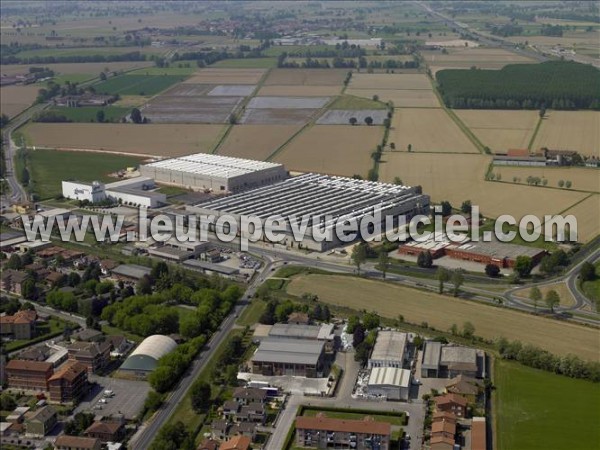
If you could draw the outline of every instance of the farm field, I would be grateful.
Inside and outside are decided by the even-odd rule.
[[[273,85],[278,86],[300,86],[304,85],[319,86],[341,86],[342,85],[348,71],[347,69],[285,69],[278,68],[272,69],[265,81],[265,85],[269,86]]]
[[[382,74],[354,73],[350,81],[349,89],[407,89],[405,90],[419,89],[432,90],[431,83],[425,74]]]
[[[305,124],[317,116],[319,109],[302,109],[298,108],[294,109],[259,108],[246,108],[242,116],[239,121],[242,124],[262,124],[285,125],[300,125]]]
[[[198,84],[251,84],[255,85],[259,82],[265,72],[265,69],[242,69],[220,68],[206,68],[196,72],[183,83]]]
[[[507,111],[505,110],[467,110],[455,109],[454,111],[463,122],[484,145],[490,148],[493,152],[500,153],[504,153],[509,149],[518,149],[527,148],[536,126],[539,119],[538,111],[516,110]]]
[[[383,127],[368,126],[315,125],[302,132],[275,157],[273,161],[283,163],[289,170],[305,172],[316,172],[347,176],[359,174],[364,177],[372,166],[371,154],[380,142],[383,134]]]
[[[449,68],[469,68],[473,66],[483,69],[500,69],[508,64],[525,63],[535,63],[535,60],[503,49],[479,47],[474,48],[448,48],[448,54],[444,54],[440,51],[436,50],[426,50],[421,52],[425,61],[430,67],[434,74],[439,70]]]
[[[541,450],[550,448],[582,450],[594,447],[594,442],[600,442],[600,428],[593,423],[600,423],[600,385],[589,381],[574,379],[531,368],[515,363],[496,359],[494,365],[494,391],[497,419],[497,442],[499,450]],[[564,414],[565,408],[571,408],[572,414]]]
[[[567,181],[568,180],[572,182],[572,189],[593,192],[600,192],[600,171],[594,168],[576,167],[556,167],[558,166],[539,167],[494,166],[493,172],[502,175],[502,181],[512,183],[514,177],[520,178],[520,183],[525,183],[528,176],[540,177],[540,178],[549,180],[547,186],[552,187],[558,187],[559,180]]]
[[[196,152],[207,152],[211,151],[224,129],[222,125],[178,124],[153,124],[149,126],[130,124],[80,124],[62,123],[56,124],[36,123],[25,126],[22,131],[30,145],[39,147],[82,150],[93,150],[111,153],[122,153],[169,157],[180,156]]]
[[[353,110],[372,109],[370,110],[379,109],[385,109],[388,107],[380,101],[373,101],[372,98],[365,98],[352,95],[345,94],[335,99],[333,103],[330,105],[330,109],[341,110]]]
[[[296,86],[282,85],[271,85],[267,86],[263,86],[257,94],[261,96],[302,96],[311,97],[309,96],[324,97],[339,95],[341,91],[341,86],[325,85],[321,86],[309,85],[300,85]]]
[[[136,68],[141,68],[154,67],[154,62],[150,61],[130,61],[126,62],[109,62],[87,63],[65,63],[43,64],[43,67],[47,67],[52,70],[57,74],[98,74],[103,71],[116,72],[128,70]],[[1,73],[8,75],[14,75],[28,72],[29,66],[38,66],[34,64],[29,65],[11,64],[11,65],[1,65]]]
[[[114,106],[109,106],[105,107],[80,107],[76,108],[60,107],[54,107],[49,109],[48,111],[64,116],[71,122],[84,122],[82,123],[96,122],[96,116],[97,112],[102,110],[105,115],[105,122],[120,122],[120,120],[131,112],[130,108]]]
[[[348,125],[351,119],[353,118],[357,120],[357,125],[366,125],[365,119],[370,116],[374,125],[383,125],[384,120],[387,118],[387,111],[382,109],[376,110],[338,110],[330,109],[321,116],[316,122],[318,125]]]
[[[187,77],[180,75],[131,75],[127,74],[112,78],[95,85],[96,92],[106,94],[133,95],[155,95],[176,83],[183,81]]]
[[[227,121],[232,111],[239,105],[243,98],[239,97],[199,96],[181,96],[159,95],[148,102],[142,110],[142,114],[150,119],[152,123],[223,123]]]
[[[600,217],[600,195],[593,195],[563,213],[566,215],[572,214],[577,218],[579,239],[581,242],[585,242],[589,241],[600,234],[600,222],[597,217]]]
[[[277,58],[244,58],[242,59],[229,59],[218,61],[210,66],[212,68],[272,68],[277,66]]]
[[[347,94],[370,99],[377,95],[380,101],[385,102],[392,101],[395,107],[410,107],[433,108],[439,108],[440,104],[438,99],[432,90],[422,89],[411,90],[407,89],[379,89],[375,88],[363,89],[356,89],[352,88],[345,91]]]
[[[32,85],[24,86],[20,85],[14,86],[7,86],[0,88],[0,113],[5,114],[11,118],[17,115],[32,105],[37,96],[40,86]]]
[[[151,47],[147,47],[142,49],[138,47],[83,47],[81,48],[45,48],[21,51],[16,56],[20,58],[51,57],[59,58],[66,57],[83,56],[81,57],[100,55],[108,56],[125,54],[135,52],[139,52],[143,54],[154,54],[162,52],[163,50]]]
[[[511,214],[518,220],[525,215],[532,214],[541,217],[546,214],[557,214],[587,197],[589,194],[564,190],[552,190],[552,202],[548,201],[548,190],[529,186],[485,181],[484,177],[491,158],[483,155],[425,154],[401,152],[384,152],[379,171],[381,181],[391,182],[397,175],[408,185],[422,185],[424,193],[430,195],[433,201],[447,200],[458,207],[464,200],[470,199],[474,205],[479,205],[482,216],[497,217],[503,214]]]
[[[329,101],[329,97],[258,97],[258,96],[251,99],[247,106],[248,109],[315,109],[322,108]]]
[[[549,290],[555,290],[559,294],[560,298],[560,305],[567,307],[574,306],[576,303],[575,299],[564,282],[560,282],[542,286],[538,286],[544,298]],[[529,299],[531,288],[530,288],[517,291],[515,295],[519,297],[528,302],[532,303]],[[537,304],[538,309],[543,309],[547,308],[543,300]]]
[[[243,158],[260,160],[264,160],[270,155],[295,133],[300,129],[300,126],[294,125],[234,125],[225,140],[217,150],[218,154]]]
[[[62,189],[61,181],[70,179],[90,182],[95,180],[107,182],[117,180],[108,176],[108,175],[126,167],[137,166],[144,160],[138,157],[92,153],[74,152],[38,149],[34,151],[29,151],[29,166],[35,191],[40,195],[42,199],[51,198],[61,193]]]
[[[549,111],[540,128],[533,145],[533,149],[544,147],[552,149],[565,149],[578,151],[582,155],[600,157],[600,112],[592,111]]]
[[[465,321],[469,321],[475,326],[475,334],[491,340],[503,336],[510,340],[518,340],[538,346],[558,355],[575,354],[585,359],[595,360],[600,350],[597,330],[528,314],[505,308],[499,308],[429,292],[425,292],[384,282],[339,275],[311,275],[294,276],[287,287],[288,293],[298,296],[307,293],[316,294],[321,302],[361,310],[374,311],[385,317],[396,318],[401,313],[407,322],[419,324],[426,321],[430,326],[440,330],[447,330],[454,324],[460,327]]]
[[[431,109],[396,109],[392,120],[392,124],[388,141],[395,143],[397,150],[406,151],[410,143],[412,146],[412,152],[470,153],[480,153],[474,145],[442,108]]]
[[[186,64],[180,61],[181,62],[175,62],[172,66],[168,67],[149,67],[137,69],[128,73],[131,75],[149,75],[153,76],[168,75],[191,75],[199,70],[194,60],[189,63],[189,67],[179,67],[180,64]]]

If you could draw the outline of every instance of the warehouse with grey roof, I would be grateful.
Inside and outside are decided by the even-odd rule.
[[[325,342],[323,341],[308,339],[278,339],[268,338],[261,341],[259,346],[251,359],[252,373],[267,375],[287,375],[311,377],[321,377],[325,369],[324,359],[325,351],[324,353]]]
[[[217,193],[237,193],[269,185],[286,179],[288,175],[283,165],[269,162],[250,160],[210,154],[200,153],[163,160],[140,166],[140,172],[143,176],[152,177],[156,182],[180,186],[191,189],[209,191]]]

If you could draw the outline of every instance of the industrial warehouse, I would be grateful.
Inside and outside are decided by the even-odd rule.
[[[411,187],[332,176],[309,173],[295,177],[251,191],[209,201],[186,208],[191,212],[218,217],[228,215],[237,218],[244,216],[254,216],[263,220],[278,215],[285,218],[285,237],[281,244],[291,247],[305,248],[318,251],[323,251],[339,246],[344,243],[337,234],[336,228],[340,223],[357,224],[367,217],[379,218],[381,223],[372,223],[383,230],[387,217],[405,216],[407,221],[416,214],[427,214],[429,210],[429,197],[421,193],[420,187]],[[306,219],[307,232],[297,244],[294,238],[294,228]],[[294,217],[299,221],[292,228],[289,217]],[[317,239],[314,228],[318,228],[321,239]],[[316,217],[324,219],[320,222],[315,222]],[[250,231],[241,230],[242,235]]]
[[[142,176],[150,177],[157,182],[175,185],[195,190],[203,190],[218,193],[236,193],[272,184],[284,180],[288,175],[283,165],[273,163],[207,154],[200,153],[186,156],[163,160],[140,166],[140,172]]]
[[[75,181],[62,181],[62,194],[65,198],[86,201],[93,204],[97,204],[108,199],[108,200],[140,207],[153,208],[157,207],[166,203],[166,195],[161,193],[149,191],[156,187],[154,179],[146,177],[133,177],[107,184],[97,181],[87,183]]]

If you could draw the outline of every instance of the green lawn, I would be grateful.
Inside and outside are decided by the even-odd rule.
[[[600,262],[595,264],[596,270],[597,275],[595,280],[583,282],[581,285],[581,288],[585,296],[591,300],[595,301],[598,304],[600,301]]]
[[[106,107],[79,107],[75,108],[61,107],[52,107],[49,111],[65,116],[70,122],[96,122],[96,115],[99,110],[103,110],[105,117],[104,122],[120,122],[121,118],[125,116],[131,112],[131,108],[112,106],[108,106]]]
[[[246,308],[240,316],[236,323],[241,326],[252,326],[258,322],[265,309],[266,303],[263,299],[254,298],[251,302]]]
[[[186,79],[186,75],[132,75],[126,74],[115,77],[94,85],[96,92],[103,94],[136,95],[155,95],[173,85]]]
[[[277,58],[243,58],[241,59],[228,59],[219,61],[209,66],[215,68],[272,68],[277,66]]]
[[[335,100],[329,109],[340,110],[353,110],[376,109],[384,109],[387,107],[384,103],[370,99],[358,97],[351,95],[342,95]]]
[[[498,450],[535,450],[556,449],[585,450],[598,447],[600,443],[600,385],[586,381],[573,379],[530,368],[511,362],[496,360],[495,367],[494,393],[496,405]]]
[[[158,192],[163,193],[168,197],[174,196],[186,193],[190,192],[189,191],[183,188],[182,188],[175,186],[167,186],[165,185],[160,187],[157,191]]]
[[[105,334],[111,336],[115,335],[120,336],[124,336],[128,340],[138,343],[142,342],[144,338],[141,336],[131,333],[109,325],[103,325],[102,330]]]
[[[39,150],[29,151],[29,170],[34,189],[42,199],[51,198],[62,192],[61,181],[71,179],[89,182],[96,180],[108,182],[117,180],[107,175],[125,167],[138,166],[142,158],[101,153]]]

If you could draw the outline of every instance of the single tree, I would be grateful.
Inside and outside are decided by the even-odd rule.
[[[546,107],[542,105],[539,111],[539,116],[542,120],[545,116],[546,112]]]
[[[357,273],[360,274],[360,270],[361,266],[367,259],[367,245],[365,242],[361,242],[354,246],[352,251],[351,258],[353,262],[357,268]]]
[[[352,125],[356,125],[358,121],[356,117],[352,117],[349,119],[349,123]]]
[[[461,286],[464,282],[464,278],[463,271],[460,269],[456,269],[458,270],[453,271],[451,279],[454,289],[453,288],[453,293],[454,297],[457,297]]]
[[[192,385],[190,395],[191,399],[192,409],[197,413],[206,412],[211,403],[211,386],[207,382],[198,380]]]
[[[433,264],[433,259],[431,253],[428,251],[424,251],[420,252],[417,258],[417,265],[422,268],[431,268]]]
[[[396,146],[394,142],[391,142],[390,144],[390,148],[393,152],[396,148]]]
[[[132,122],[138,124],[142,123],[143,120],[142,117],[140,110],[137,108],[133,108],[131,112],[131,118]]]
[[[363,326],[359,323],[355,328],[353,334],[353,347],[355,348],[363,342],[365,338],[365,332]]]
[[[572,182],[570,181],[566,181],[565,183],[565,187],[568,189],[570,189],[572,185]]]
[[[500,273],[500,269],[497,265],[493,264],[487,264],[485,267],[485,271],[486,275],[492,278],[493,278],[497,277]]]
[[[564,180],[559,180],[558,183],[559,188],[563,188],[565,184]]]
[[[475,332],[475,328],[473,324],[471,322],[467,321],[463,323],[463,336],[467,338],[471,338],[473,337]]]
[[[373,118],[370,116],[366,116],[364,120],[367,125],[370,126],[373,124]]]
[[[412,144],[408,144],[407,147],[407,151],[410,152],[412,151]]]
[[[442,294],[444,290],[444,283],[450,280],[450,275],[447,269],[443,267],[439,267],[436,274],[437,278],[439,282],[439,293]]]
[[[393,184],[398,185],[403,185],[402,179],[400,177],[396,176],[393,180]]]
[[[461,208],[461,212],[464,214],[469,214],[470,216],[472,209],[472,203],[470,200],[466,200],[462,203]]]
[[[18,270],[22,269],[23,267],[23,263],[21,258],[19,254],[17,253],[13,253],[10,257],[5,267],[9,269]]]
[[[537,312],[537,307],[538,303],[542,300],[542,294],[540,290],[537,286],[534,286],[530,291],[529,295],[529,299],[533,302],[534,308],[534,312],[538,313]]]
[[[97,111],[96,116],[96,121],[99,123],[103,123],[105,120],[105,114],[103,110],[101,109]]]
[[[526,277],[529,275],[533,267],[532,259],[528,256],[522,255],[516,258],[514,269],[515,271],[521,278]]]
[[[372,98],[372,100],[377,102],[378,100],[379,102],[379,96],[377,95],[373,95]]]
[[[545,298],[545,302],[549,309],[550,309],[551,313],[554,313],[554,309],[560,302],[560,298],[558,293],[554,290],[549,290],[551,291],[548,291]]]
[[[383,245],[379,252],[379,256],[378,261],[379,269],[382,273],[383,280],[384,278],[385,280],[390,263],[390,258],[385,248],[384,249]]]
[[[583,282],[587,281],[591,281],[595,280],[597,276],[596,271],[595,265],[587,261],[582,264],[580,271],[580,277]]]
[[[105,81],[107,80],[107,76],[105,72],[101,72],[99,76],[99,77],[101,81]]]

